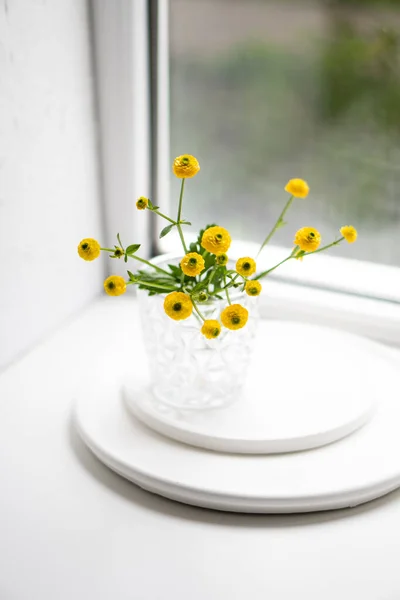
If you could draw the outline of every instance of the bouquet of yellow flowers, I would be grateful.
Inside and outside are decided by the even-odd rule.
[[[283,260],[265,271],[257,273],[256,260],[251,257],[238,258],[234,269],[228,267],[228,253],[231,243],[231,236],[226,229],[215,224],[209,225],[200,231],[196,241],[187,245],[183,232],[183,226],[191,226],[190,222],[182,219],[182,211],[185,180],[194,177],[201,169],[198,161],[193,155],[181,155],[173,161],[173,173],[182,180],[176,220],[166,215],[146,197],[141,197],[136,201],[137,210],[150,210],[169,223],[160,233],[160,239],[176,228],[182,244],[184,255],[178,265],[170,264],[168,270],[138,256],[139,244],[132,244],[124,247],[118,233],[115,248],[104,248],[93,238],[82,239],[78,247],[79,256],[88,262],[96,259],[102,251],[109,253],[111,259],[132,259],[144,264],[148,267],[133,273],[128,270],[128,280],[116,275],[109,276],[104,283],[105,292],[113,297],[124,294],[128,285],[135,285],[148,291],[149,295],[165,294],[164,309],[168,317],[177,321],[187,319],[194,310],[202,323],[201,332],[208,339],[218,338],[222,325],[231,330],[239,330],[247,324],[248,310],[240,304],[231,303],[230,291],[237,288],[250,296],[258,296],[262,290],[261,280],[287,261],[319,253],[339,244],[345,240],[350,244],[357,240],[357,230],[352,226],[343,226],[340,230],[341,236],[327,245],[321,247],[321,235],[314,227],[303,227],[295,233],[292,252]],[[302,179],[291,179],[284,188],[290,196],[276,222],[260,247],[257,257],[270,240],[276,231],[285,225],[284,217],[295,198],[307,198],[309,191],[309,185]],[[226,298],[227,305],[220,314],[220,319],[206,319],[201,312],[201,304]]]

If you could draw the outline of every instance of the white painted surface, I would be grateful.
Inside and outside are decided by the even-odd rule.
[[[138,211],[135,202],[139,196],[150,197],[150,111],[147,0],[93,0],[91,4],[93,8],[96,74],[101,135],[101,168],[106,220],[106,248],[118,243],[116,237],[119,232],[124,246],[136,243],[141,243],[140,256],[147,256],[150,247],[149,222],[150,212]],[[107,265],[109,273],[126,276],[125,262],[112,260]]]
[[[380,382],[374,375],[375,353],[371,352],[370,344],[361,338],[326,328],[294,322],[260,321],[253,344],[253,352],[250,365],[241,395],[236,402],[224,408],[211,410],[178,410],[157,400],[151,392],[151,381],[145,369],[135,374],[125,387],[124,395],[128,406],[138,419],[156,431],[173,439],[198,447],[223,452],[245,454],[271,454],[316,448],[340,439],[356,430],[367,422],[380,395]],[[342,375],[334,378],[332,366]],[[343,381],[347,383],[343,394]]]
[[[0,367],[5,366],[54,327],[83,306],[101,290],[103,266],[100,260],[90,264],[79,259],[75,248],[83,237],[102,238],[97,178],[92,83],[87,7],[85,0],[67,0],[47,1],[1,0],[0,5],[0,235],[1,242],[0,275]]]
[[[400,595],[400,576],[398,565],[400,550],[400,491],[357,508],[318,514],[261,516],[220,513],[185,506],[147,493],[115,474],[93,457],[77,436],[70,423],[71,407],[83,385],[93,385],[97,374],[108,374],[117,381],[141,364],[139,325],[133,301],[123,298],[104,299],[0,376],[0,599],[5,600],[72,600],[159,600],[167,598],[177,600],[263,600],[267,597],[282,600],[305,597],[309,600],[329,600],[361,598],[365,600],[396,600]]]

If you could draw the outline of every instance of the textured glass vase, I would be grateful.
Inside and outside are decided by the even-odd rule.
[[[187,320],[175,321],[167,316],[163,307],[165,295],[149,296],[146,290],[138,290],[139,303],[143,332],[148,355],[152,384],[152,391],[155,399],[165,405],[179,409],[194,410],[206,410],[226,406],[235,401],[240,397],[251,355],[258,316],[258,298],[251,298],[247,294],[230,291],[231,303],[239,303],[249,310],[249,319],[245,327],[234,332],[223,327],[218,339],[208,340],[200,332],[202,322],[195,312]],[[208,319],[219,319],[221,311],[227,306],[227,299],[198,304],[202,314]],[[152,261],[164,268],[169,264],[178,264],[178,259],[160,257]]]

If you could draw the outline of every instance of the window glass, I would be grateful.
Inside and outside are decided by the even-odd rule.
[[[213,222],[229,228],[233,236],[261,242],[276,219],[287,197],[283,187],[289,178],[300,177],[308,181],[312,192],[306,200],[296,200],[289,216],[289,224],[277,233],[274,243],[291,246],[296,229],[305,225],[319,228],[325,244],[334,240],[341,225],[352,224],[359,230],[359,242],[350,248],[342,244],[331,253],[395,265],[399,265],[400,195],[400,1],[344,0],[334,2],[303,0],[170,0],[171,157],[188,152],[200,160],[201,172],[186,188],[184,215],[197,227]],[[179,182],[171,177],[171,198],[174,203],[179,191]]]

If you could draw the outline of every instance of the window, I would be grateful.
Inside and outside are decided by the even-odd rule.
[[[147,194],[167,213],[178,202],[179,182],[171,175],[171,158],[186,151],[195,154],[202,164],[201,174],[185,188],[185,216],[193,222],[193,231],[215,220],[229,228],[237,242],[231,254],[253,253],[278,215],[286,196],[282,188],[290,176],[307,178],[313,191],[308,200],[296,202],[287,227],[280,231],[259,262],[272,266],[291,248],[294,230],[310,224],[320,228],[325,240],[333,239],[340,225],[355,224],[360,231],[359,243],[299,263],[292,260],[268,279],[268,292],[264,299],[268,316],[307,319],[361,333],[389,343],[400,343],[400,285],[397,234],[400,230],[397,163],[400,141],[395,125],[396,110],[390,105],[396,93],[396,21],[400,22],[400,3],[353,2],[329,3],[308,0],[245,0],[124,0],[117,4],[110,1],[94,4],[97,45],[100,113],[102,117],[103,173],[110,236],[115,234],[118,222],[141,241],[146,239],[145,229],[132,208],[132,196]],[[153,253],[182,250],[173,233],[159,241],[160,220],[152,219]],[[116,160],[123,147],[124,165]],[[149,146],[151,160],[145,164]]]
[[[320,0],[169,0],[170,125],[171,157],[184,152],[195,154],[202,164],[201,175],[185,194],[186,212],[196,228],[215,221],[228,227],[236,238],[261,242],[285,201],[284,184],[289,177],[304,177],[313,191],[308,200],[296,202],[290,214],[290,225],[277,233],[274,243],[288,247],[292,244],[293,232],[303,225],[313,225],[321,231],[326,242],[333,240],[340,225],[355,224],[361,233],[357,245],[336,247],[327,258],[342,256],[346,258],[332,267],[334,288],[340,288],[340,277],[349,284],[343,288],[400,302],[399,271],[387,266],[399,266],[400,197],[400,2],[377,0],[337,0],[329,3]],[[323,286],[327,285],[325,257],[320,257],[319,268],[307,265],[302,271],[315,284],[321,279]],[[299,277],[298,265],[291,265],[285,272],[295,279]],[[176,198],[178,187],[176,181],[169,177],[171,198]]]

